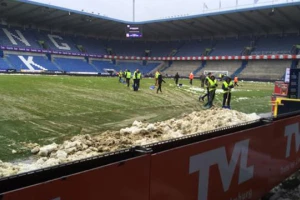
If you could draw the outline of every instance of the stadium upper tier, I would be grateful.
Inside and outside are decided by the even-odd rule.
[[[88,38],[80,36],[71,35],[67,35],[60,33],[41,31],[31,29],[13,28],[2,26],[0,30],[0,45],[8,47],[17,47],[38,49],[80,53],[86,53],[104,55],[137,56],[149,56],[153,57],[164,56],[199,56],[203,55],[222,56],[256,55],[269,54],[294,54],[298,53],[297,48],[295,51],[295,45],[300,44],[300,37],[296,35],[287,35],[283,36],[275,35],[270,35],[266,37],[260,37],[229,38],[210,40],[204,40],[176,41],[162,42],[131,40],[118,41],[116,40],[104,40],[93,38]]]

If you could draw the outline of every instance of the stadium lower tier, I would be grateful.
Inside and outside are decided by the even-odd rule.
[[[232,77],[237,76],[243,79],[252,80],[281,80],[285,74],[286,68],[290,68],[292,65],[292,60],[261,60],[245,61],[239,60],[241,61],[174,61],[170,63],[165,62],[161,72],[173,76],[178,72],[180,76],[187,77],[192,72],[197,78],[203,73],[211,72],[217,76],[220,74],[225,74]]]
[[[29,54],[21,54],[14,52],[6,52],[3,57],[0,57],[0,71],[10,70],[14,70],[17,72],[30,72],[53,71],[62,71],[70,73],[95,74],[100,74],[110,73],[114,74],[120,71],[129,70],[132,72],[138,69],[145,75],[153,74],[157,70],[162,71],[163,75],[174,76],[177,72],[182,77],[187,77],[192,72],[197,78],[203,73],[211,72],[217,76],[222,73],[232,77],[237,76],[243,79],[252,80],[281,80],[287,68],[291,68],[293,61],[291,60],[253,60],[247,61],[243,60],[223,61],[155,61],[131,61],[102,59],[91,59],[84,57],[75,57],[65,56],[28,53]]]
[[[90,59],[83,57],[57,56],[51,56],[43,54],[16,54],[10,53],[12,54],[6,54],[2,57],[0,57],[0,71],[11,70],[16,70],[16,72],[30,72],[53,71],[59,71],[90,74],[92,73],[96,74],[103,73],[111,73],[115,74],[121,70],[125,71],[124,70],[128,69],[132,72],[138,69],[144,74],[147,74],[151,72],[161,65],[161,62],[150,62],[144,63],[136,61],[132,62],[128,62],[124,61],[120,62],[119,61],[113,62],[112,60],[98,59]]]

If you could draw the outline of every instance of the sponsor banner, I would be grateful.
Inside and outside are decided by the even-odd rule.
[[[299,149],[300,143],[300,116],[296,116],[298,117],[293,117],[281,120],[274,122],[274,131],[270,148],[272,150],[271,154],[273,163],[272,164],[272,174],[270,177],[270,185],[276,185],[295,172],[300,169],[300,153]]]
[[[3,200],[17,200],[21,199],[44,200],[96,200],[100,199],[111,200],[149,200],[149,187],[150,163],[151,155],[146,155],[136,158],[123,161],[122,162],[95,169],[53,181],[47,182],[20,190],[5,194],[0,198]]]
[[[98,74],[98,72],[68,72],[68,74]]]
[[[13,73],[16,72],[16,69],[7,69],[6,71],[9,73]]]
[[[1,50],[5,50],[16,51],[24,52],[41,53],[48,53],[60,55],[73,56],[78,56],[85,57],[85,56],[98,58],[102,58],[104,56],[100,55],[86,54],[82,53],[66,52],[67,51],[62,52],[60,51],[44,50],[40,49],[24,48],[14,47],[0,46]]]
[[[47,73],[51,74],[55,73],[56,74],[60,74],[64,72],[62,71],[49,70],[46,70],[42,72],[44,73],[48,74]]]
[[[36,73],[40,73],[45,71],[43,70],[26,70],[22,69],[19,71],[23,72],[27,72]]]
[[[257,56],[207,56],[209,57],[205,56],[192,57],[188,56],[184,57],[145,57],[139,58],[141,57],[128,56],[130,57],[124,56],[112,56],[116,59],[121,60],[167,60],[175,60],[179,61],[194,60],[200,60],[198,61],[207,60],[212,60],[210,61],[217,60],[233,60],[231,59],[238,60],[264,60],[283,59],[297,59],[297,55],[259,55]],[[106,58],[111,58],[111,56],[104,55],[103,57]]]
[[[286,55],[288,54],[282,55],[260,55],[238,56],[200,56],[172,57],[139,57],[133,56],[101,55],[89,54],[69,52],[64,51],[64,52],[53,50],[55,51],[48,50],[34,49],[13,47],[1,46],[2,51],[3,50],[8,50],[39,53],[50,53],[60,55],[66,55],[86,57],[101,58],[105,58],[123,60],[146,60],[155,61],[160,60],[158,61],[175,60],[181,61],[194,60],[200,60],[198,61],[207,60],[233,60],[231,59],[238,60],[272,60],[277,59],[275,60],[282,59],[299,59],[299,55]]]
[[[273,129],[273,125],[269,125],[247,130],[189,145],[153,155],[151,161],[151,192],[150,200],[157,200],[167,199],[178,200],[215,200],[219,199],[230,200],[237,200],[241,199],[256,200],[269,191],[266,187],[268,183],[270,158],[269,146],[265,144],[271,139]]]

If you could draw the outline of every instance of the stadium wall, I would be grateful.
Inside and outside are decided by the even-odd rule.
[[[151,147],[141,155],[128,159],[116,161],[111,164],[70,175],[61,177],[54,180],[39,183],[29,187],[21,188],[22,182],[13,186],[19,188],[13,191],[2,192],[10,186],[2,184],[5,180],[0,181],[2,197],[3,200],[32,199],[63,200],[93,200],[97,199],[126,200],[163,200],[167,199],[178,200],[204,200],[227,199],[243,199],[256,200],[260,198],[271,189],[300,168],[299,149],[295,148],[299,143],[299,116],[292,116],[279,119],[276,119],[272,122],[262,120],[255,125],[251,123],[245,130],[233,131],[221,136],[209,138],[216,133],[192,135],[182,140],[178,139],[164,144],[157,144],[157,149],[151,152]],[[172,147],[175,142],[179,142],[180,146]],[[162,145],[168,145],[166,150]],[[185,144],[183,140],[190,141]],[[21,179],[27,177],[23,175]]]

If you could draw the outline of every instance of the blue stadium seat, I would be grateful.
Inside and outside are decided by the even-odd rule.
[[[41,48],[37,40],[31,30],[24,30],[20,28],[9,28],[4,26],[0,26],[0,45],[12,47],[17,47],[28,48],[39,49]],[[10,39],[7,35],[8,33],[11,37]],[[21,38],[19,34],[24,37],[24,40],[22,37]],[[15,44],[12,43],[14,42]]]
[[[70,36],[65,35],[61,35],[61,33],[51,33],[43,31],[39,32],[35,32],[35,34],[39,41],[40,40],[45,41],[46,45],[47,45],[49,50],[61,51],[74,52],[80,52],[77,48],[75,43],[72,40]]]
[[[237,56],[241,55],[241,54],[245,47],[249,47],[250,45],[250,39],[242,39],[228,38],[224,40],[220,40],[216,41],[216,45],[215,45],[211,54],[211,56],[228,56],[232,55],[234,56],[239,55]]]
[[[203,55],[203,51],[204,52],[206,48],[211,48],[212,46],[212,42],[209,40],[205,40],[201,41],[189,41],[185,42],[185,44],[180,48],[179,49],[177,54],[175,55],[178,56],[199,56]]]
[[[82,58],[72,58],[62,57],[58,57],[54,58],[54,63],[55,63],[63,70],[69,72],[91,72],[96,73],[97,71],[93,66],[89,64]]]
[[[17,68],[17,71],[25,70],[29,70],[31,69],[25,63],[26,61],[30,63],[30,65],[32,68],[31,70],[59,70],[52,62],[48,60],[48,58],[44,55],[45,56],[39,55],[41,56],[23,55],[7,55],[7,59],[16,70]],[[34,62],[31,62],[31,58],[32,60]],[[23,61],[26,60],[25,62]]]
[[[0,57],[0,70],[5,70],[9,68],[10,68],[3,58]]]
[[[72,37],[72,40],[78,45],[82,45],[83,47],[86,51],[86,53],[95,54],[105,55],[107,54],[105,44],[104,46],[104,41],[93,38],[86,38],[78,36],[79,37]]]
[[[282,37],[277,35],[271,35],[267,37],[262,37],[260,38],[256,41],[255,50],[253,53],[254,55],[258,55],[267,54],[267,55],[274,54],[290,54],[290,52],[293,46],[300,43],[300,37],[295,35],[291,35]]]
[[[138,69],[144,74],[146,74],[150,72],[156,68],[156,67],[161,64],[158,62],[153,63],[149,63],[145,66],[143,66],[140,62],[136,62],[132,61],[133,62],[127,61],[119,61],[115,66],[111,61],[105,60],[93,60],[92,62],[95,67],[100,71],[106,72],[105,71],[105,69],[112,69],[118,72],[118,71],[123,70],[129,69],[132,73],[133,72],[137,69]]]

